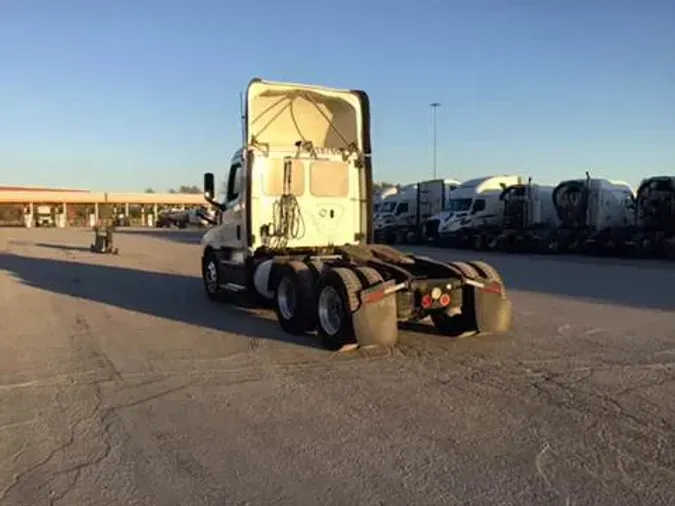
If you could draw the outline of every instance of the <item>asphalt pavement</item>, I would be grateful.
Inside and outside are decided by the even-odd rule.
[[[200,281],[198,234],[192,231],[128,230],[117,233],[118,256],[89,253],[93,233],[81,230],[1,229],[0,240],[0,505],[407,505],[675,505],[675,265],[660,262],[483,254],[415,247],[415,251],[444,260],[483,257],[502,271],[515,309],[514,331],[509,335],[452,340],[435,334],[429,326],[402,331],[396,349],[333,353],[321,349],[312,337],[290,337],[281,332],[269,310],[208,303]]]

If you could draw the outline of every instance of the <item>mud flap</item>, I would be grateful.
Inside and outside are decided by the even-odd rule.
[[[398,335],[396,292],[391,290],[394,288],[395,282],[391,280],[360,291],[360,307],[352,315],[352,321],[355,338],[359,346],[393,346],[397,343]]]
[[[503,294],[493,290],[482,288],[472,287],[474,312],[477,331],[483,333],[505,333],[511,330],[512,320],[512,308],[511,301]]]

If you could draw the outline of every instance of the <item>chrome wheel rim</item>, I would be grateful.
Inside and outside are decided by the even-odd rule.
[[[277,291],[277,298],[279,310],[282,316],[285,320],[289,320],[294,316],[296,305],[296,297],[295,288],[290,278],[288,277],[284,277],[279,284]]]
[[[214,261],[209,261],[205,268],[204,275],[205,284],[207,289],[209,293],[213,293],[217,290],[218,284],[218,280],[217,269],[216,265]]]
[[[326,286],[321,292],[318,303],[318,315],[322,329],[329,335],[333,336],[339,332],[344,316],[344,311],[341,298],[337,291],[331,286]]]

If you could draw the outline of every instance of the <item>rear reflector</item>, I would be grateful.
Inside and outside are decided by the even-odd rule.
[[[440,303],[442,306],[446,306],[450,304],[451,300],[451,297],[446,293],[444,293],[440,298]]]
[[[483,290],[494,293],[501,294],[503,290],[502,286],[500,283],[496,282],[492,282],[487,284],[483,287]]]
[[[367,304],[370,303],[374,303],[379,301],[383,299],[385,295],[385,291],[384,289],[366,294],[363,298],[363,302]]]

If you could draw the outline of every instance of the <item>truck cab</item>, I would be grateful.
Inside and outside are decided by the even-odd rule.
[[[518,175],[500,175],[473,179],[463,183],[452,192],[448,205],[448,211],[452,212],[452,216],[444,222],[439,225],[438,234],[443,242],[461,245],[475,235],[477,231],[494,227],[500,227],[503,217],[503,204],[499,198],[504,188],[517,184],[522,184],[523,178]]]
[[[552,251],[591,251],[604,249],[606,244],[617,242],[617,237],[634,224],[634,193],[629,183],[599,178],[593,178],[587,173],[585,179],[573,179],[560,182],[553,190],[552,199],[559,221],[559,228],[555,236],[551,239],[548,249]]]
[[[232,157],[225,178],[225,190],[221,201],[215,198],[214,178],[209,178],[206,199],[219,209],[219,222],[203,235],[204,256],[215,255],[230,288],[244,289],[249,281],[250,270],[259,268],[252,259],[262,251],[308,251],[333,245],[358,244],[367,240],[370,234],[372,213],[370,147],[362,119],[368,106],[360,92],[264,81],[255,78],[248,86],[244,124],[245,146],[237,150]]]
[[[35,207],[36,223],[36,227],[54,227],[55,225],[54,210],[52,206],[48,205],[39,205]]]
[[[558,225],[558,219],[552,197],[554,186],[548,185],[534,184],[531,180],[524,184],[517,184],[505,187],[500,196],[503,207],[503,216],[501,229],[495,231],[488,242],[488,248],[516,252],[541,251],[545,250],[548,238],[554,233]]]

